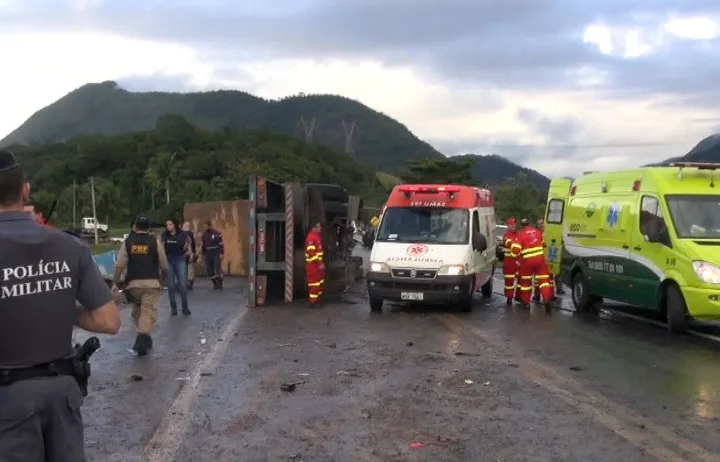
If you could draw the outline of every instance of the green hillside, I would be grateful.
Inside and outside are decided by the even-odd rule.
[[[443,158],[441,154],[428,144],[418,139],[401,123],[358,102],[344,97],[331,95],[301,95],[270,101],[239,91],[215,91],[199,93],[167,93],[161,92],[133,93],[120,88],[116,82],[107,82],[85,85],[37,112],[0,142],[0,146],[18,143],[22,144],[60,142],[79,135],[112,135],[153,129],[159,117],[168,114],[179,114],[198,127],[211,131],[234,130],[260,130],[299,137],[311,141],[341,152],[346,151],[346,132],[352,131],[350,147],[353,154],[359,161],[386,171],[397,172],[404,169],[406,160],[416,158]]]
[[[47,206],[58,199],[53,221],[67,223],[72,221],[73,180],[77,180],[78,216],[86,216],[91,213],[89,178],[95,177],[98,219],[114,223],[124,222],[139,211],[153,211],[157,219],[163,220],[177,213],[185,202],[227,200],[247,197],[248,178],[250,174],[265,175],[282,182],[291,181],[325,183],[332,181],[367,199],[370,204],[382,202],[388,191],[378,184],[376,169],[361,164],[346,154],[315,144],[309,144],[291,136],[255,131],[232,131],[210,132],[191,125],[182,116],[168,115],[159,119],[155,130],[110,136],[80,136],[61,143],[27,146],[10,146],[30,177],[33,193],[32,199]]]

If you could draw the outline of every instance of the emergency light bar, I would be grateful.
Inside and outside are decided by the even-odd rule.
[[[406,193],[427,193],[434,194],[442,192],[453,193],[460,192],[461,188],[457,186],[400,186],[399,191]]]
[[[715,170],[720,169],[720,163],[714,163],[692,162],[677,162],[669,164],[672,167],[677,167],[681,169],[684,168],[697,168],[701,170]]]
[[[714,163],[692,162],[676,162],[669,165],[672,167],[678,167],[678,179],[682,180],[682,173],[683,168],[696,168],[699,170],[710,170],[710,187],[713,188],[715,187],[714,180],[714,176],[715,170],[720,169],[720,163]]]

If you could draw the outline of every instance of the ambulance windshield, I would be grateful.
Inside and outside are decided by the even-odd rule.
[[[666,199],[667,203],[678,238],[703,239],[720,239],[720,195],[666,195]]]
[[[413,243],[418,242],[436,244],[469,244],[469,211],[464,209],[435,207],[394,207],[386,209],[376,239],[378,241],[405,243]]]

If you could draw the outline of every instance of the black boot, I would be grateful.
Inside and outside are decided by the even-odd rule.
[[[217,278],[218,284],[217,288],[221,290],[223,289],[223,280],[220,276],[220,278]]]
[[[551,313],[552,311],[552,306],[550,302],[545,302],[544,304],[545,308],[545,312],[547,313]]]
[[[540,300],[540,295],[535,295],[532,297],[532,301],[535,302],[539,302]]]
[[[189,280],[187,284],[187,290],[192,292],[194,284],[194,280]]]
[[[151,337],[147,334],[138,333],[136,337],[135,343],[133,349],[139,356],[145,356],[149,351],[152,347],[152,341]]]
[[[191,313],[191,312],[187,304],[188,303],[183,303],[182,308],[182,314],[185,315],[190,315]]]
[[[565,293],[565,291],[562,285],[557,285],[556,289],[556,293],[559,295],[564,295]]]
[[[171,305],[171,316],[177,316],[178,312],[176,303],[172,302],[171,301],[170,307]]]
[[[509,307],[512,305],[513,301],[513,299],[511,298],[507,298],[506,301],[506,306]]]

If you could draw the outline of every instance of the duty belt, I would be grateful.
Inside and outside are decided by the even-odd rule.
[[[60,360],[29,367],[8,369],[0,369],[0,386],[8,386],[16,382],[40,378],[59,376],[74,376],[74,368],[71,360],[67,359]]]
[[[220,247],[216,245],[217,246],[207,246],[206,245],[205,250],[216,250]]]

